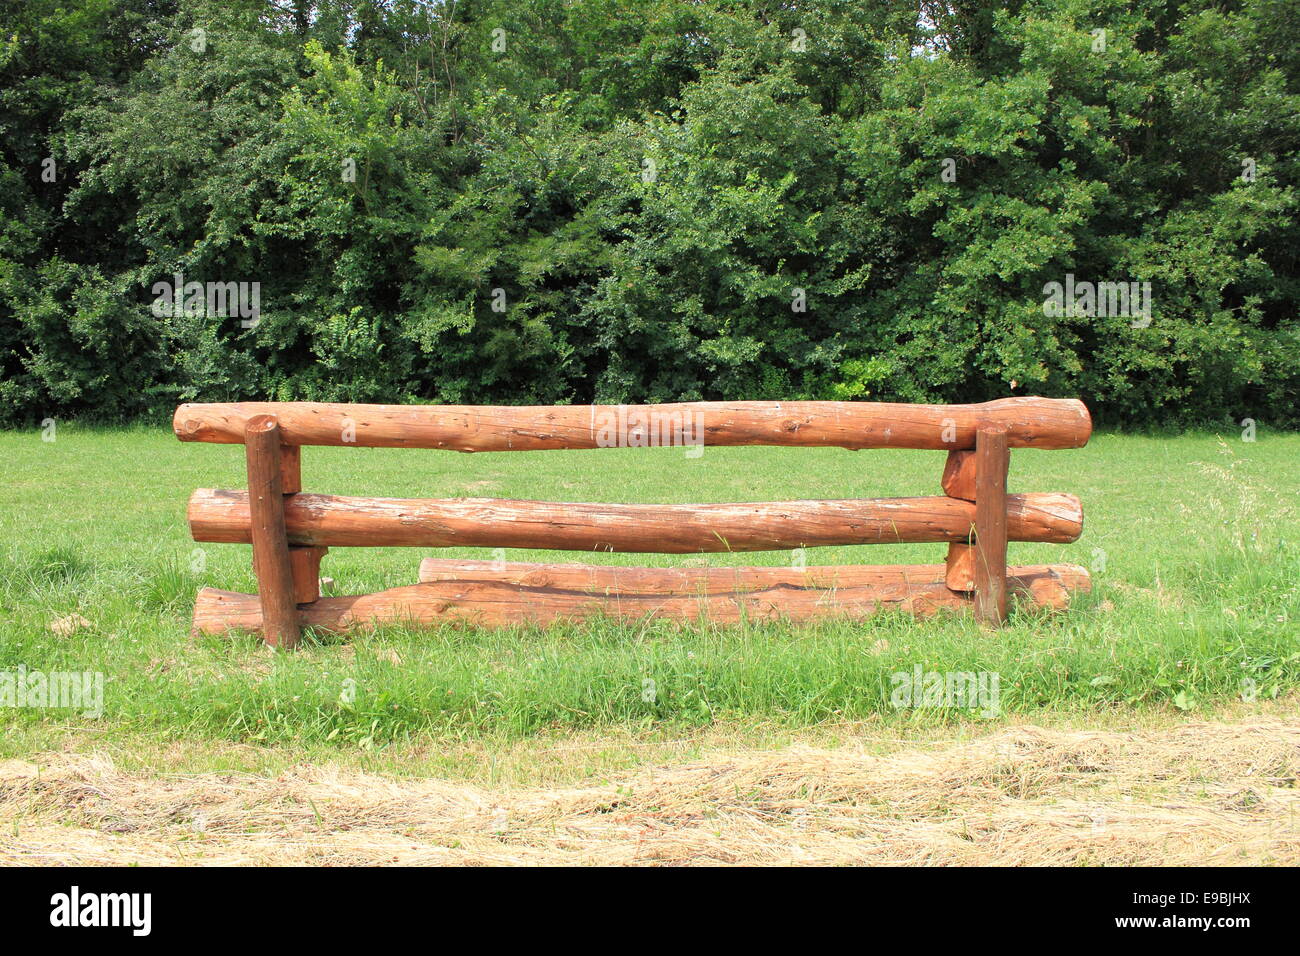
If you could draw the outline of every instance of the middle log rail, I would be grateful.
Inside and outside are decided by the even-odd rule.
[[[975,503],[947,496],[709,504],[635,504],[569,503],[492,499],[396,499],[299,493],[285,500],[284,521],[290,545],[334,547],[360,546],[487,547],[634,553],[685,553],[781,550],[809,547],[897,543],[958,543],[968,541],[976,520]],[[1082,534],[1082,506],[1073,494],[1031,493],[1006,496],[1008,541],[1071,543]],[[247,492],[200,488],[190,499],[188,516],[194,541],[249,543],[251,516]]]

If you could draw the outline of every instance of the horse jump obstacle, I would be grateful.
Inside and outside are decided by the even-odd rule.
[[[1036,606],[1064,607],[1072,591],[1091,587],[1087,570],[1073,565],[1006,567],[1007,541],[1072,542],[1082,533],[1081,502],[1071,494],[1006,494],[1010,448],[1081,448],[1091,435],[1091,419],[1083,402],[1029,397],[947,406],[844,402],[718,402],[641,406],[401,406],[315,403],[181,404],[172,423],[179,440],[245,444],[249,491],[200,489],[189,499],[188,518],[194,541],[252,543],[258,595],[203,588],[196,597],[195,632],[258,631],[269,644],[292,648],[303,626],[339,630],[385,622],[465,620],[487,625],[553,621],[601,614],[628,619],[650,614],[724,622],[780,616],[797,622],[832,616],[861,617],[890,606],[924,616],[943,608],[972,608],[978,620],[994,626],[1006,620],[1009,594]],[[679,505],[560,503],[487,499],[390,499],[309,494],[301,491],[300,450],[303,445],[442,449],[468,452],[656,445],[655,421],[694,422],[692,444],[947,450],[940,497]],[[425,559],[416,584],[361,596],[320,597],[318,567],[330,546],[488,547],[667,553],[778,550],[815,546],[920,542],[947,543],[945,565],[662,569]]]

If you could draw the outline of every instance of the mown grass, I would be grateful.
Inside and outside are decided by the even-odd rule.
[[[351,638],[312,636],[297,654],[275,654],[250,638],[191,638],[187,624],[195,590],[204,585],[254,591],[248,546],[194,545],[184,524],[185,501],[196,487],[244,487],[242,448],[180,444],[163,429],[81,429],[64,425],[49,443],[37,431],[0,433],[7,478],[0,516],[0,670],[101,671],[106,677],[104,715],[94,719],[69,711],[0,708],[6,731],[0,754],[18,755],[78,734],[263,745],[348,753],[510,741],[570,732],[655,733],[715,725],[804,728],[868,718],[916,728],[981,719],[966,709],[892,707],[890,674],[914,669],[998,673],[1001,712],[1179,709],[1194,712],[1241,698],[1267,700],[1296,689],[1300,677],[1300,522],[1296,502],[1300,436],[1261,433],[1253,444],[1232,433],[1160,438],[1103,434],[1078,451],[1013,453],[1012,490],[1071,491],[1085,501],[1086,533],[1072,546],[1012,544],[1012,563],[1073,562],[1091,567],[1096,589],[1065,614],[1018,613],[1008,628],[993,634],[960,617],[918,622],[897,615],[795,628],[775,624],[687,627],[663,621],[490,631],[451,626],[425,631],[393,627]],[[935,493],[942,453],[712,447],[695,460],[674,449],[467,455],[399,450],[306,449],[303,470],[307,490],[398,496],[486,496],[615,501],[717,501]],[[413,583],[421,551],[336,548],[324,564],[342,594]],[[789,554],[669,557],[518,552],[510,558],[618,563],[785,563]],[[807,563],[939,561],[944,549],[934,546],[809,549]],[[61,637],[50,624],[75,613],[91,625]],[[466,548],[448,555],[486,557]]]

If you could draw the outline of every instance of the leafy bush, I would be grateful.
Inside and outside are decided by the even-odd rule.
[[[1255,417],[1279,426],[1300,423],[1299,222],[1300,23],[1279,0],[1224,3],[1096,0],[1032,0],[1001,5],[903,3],[629,0],[476,0],[449,5],[107,0],[5,2],[0,40],[0,421],[11,424],[60,415],[124,418],[164,414],[176,401],[263,398],[507,403],[782,398],[965,401],[1029,392],[1083,397],[1104,422],[1146,424]],[[1150,282],[1150,321],[1045,311],[1045,287],[1069,275],[1091,282]],[[187,281],[260,284],[257,323],[204,309],[155,315],[153,286],[180,272]]]

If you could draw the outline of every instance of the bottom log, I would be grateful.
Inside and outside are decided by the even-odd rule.
[[[484,626],[502,626],[606,616],[627,621],[653,616],[728,624],[746,620],[784,619],[796,623],[832,618],[858,619],[892,607],[924,617],[944,609],[961,610],[973,607],[971,595],[951,591],[945,584],[945,565],[709,568],[655,568],[425,560],[421,566],[421,583],[365,595],[322,598],[299,609],[301,625],[334,631],[392,623],[431,624],[458,622]],[[1088,570],[1074,565],[1010,567],[1008,584],[1013,597],[1032,606],[1062,608],[1068,604],[1071,590],[1090,590]],[[205,588],[197,596],[193,622],[196,633],[261,630],[261,606],[256,596]]]

